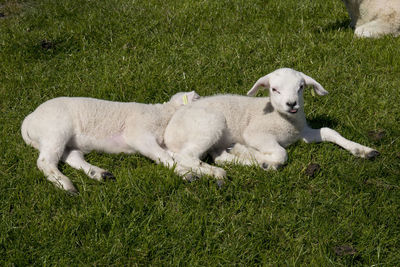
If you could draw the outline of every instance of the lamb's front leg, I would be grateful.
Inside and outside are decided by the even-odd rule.
[[[375,157],[379,155],[379,152],[373,149],[349,140],[340,135],[339,133],[332,129],[326,127],[318,129],[313,129],[308,127],[303,130],[302,134],[302,138],[306,143],[319,142],[331,142],[336,144],[342,147],[350,152],[354,155],[360,157],[370,159]]]
[[[229,148],[221,152],[213,151],[210,153],[214,160],[218,164],[228,164],[226,163],[244,165],[249,166],[254,165],[258,165],[263,168],[274,168],[273,165],[275,165],[266,163],[272,160],[266,155],[253,148],[239,143],[235,143]]]
[[[238,153],[232,153],[232,151],[237,151],[239,146],[241,146],[242,145],[236,143],[231,147],[227,149],[222,150],[216,150],[210,151],[210,155],[211,155],[215,163],[220,165],[227,164],[233,164],[246,165],[248,166],[253,165],[257,163],[257,161],[255,157],[248,149],[247,152],[249,152],[245,154],[241,151]]]
[[[246,145],[251,148],[247,148],[244,145],[245,151],[252,151],[248,149],[251,149],[257,153],[252,154],[256,157],[257,162],[265,169],[273,169],[275,170],[286,163],[288,157],[286,151],[276,140],[274,136],[266,134],[255,134],[250,132],[246,132],[243,136]],[[235,151],[235,149],[231,150],[231,153],[243,154],[243,151],[239,151],[243,149],[243,147],[237,147],[238,151]]]
[[[381,36],[381,35],[390,34],[391,30],[389,25],[383,21],[378,19],[364,24],[357,27],[356,27],[355,31],[355,35],[359,37],[375,38]]]

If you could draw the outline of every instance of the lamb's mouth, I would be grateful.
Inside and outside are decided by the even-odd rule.
[[[298,109],[293,109],[289,110],[289,112],[293,114],[297,113]]]

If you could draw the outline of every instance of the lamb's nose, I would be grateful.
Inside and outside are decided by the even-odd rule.
[[[288,102],[285,104],[291,108],[295,108],[293,107],[297,104],[296,100],[295,102]]]

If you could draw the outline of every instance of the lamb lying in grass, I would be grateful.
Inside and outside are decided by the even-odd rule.
[[[270,97],[263,97],[257,98],[235,95],[220,95],[203,98],[178,110],[171,119],[165,131],[164,140],[168,149],[174,153],[174,158],[178,164],[184,166],[198,176],[207,175],[215,176],[222,183],[226,172],[220,168],[206,164],[200,160],[205,154],[209,153],[217,163],[235,162],[250,165],[256,162],[263,168],[276,169],[287,161],[286,147],[300,139],[308,143],[326,141],[335,143],[349,151],[356,156],[366,158],[372,158],[380,154],[375,150],[346,139],[330,128],[312,129],[307,125],[304,112],[303,91],[306,86],[312,86],[317,94],[324,95],[328,93],[320,84],[310,77],[292,69],[284,68],[275,71],[259,79],[247,94],[251,96],[255,95],[260,87],[269,89]]]
[[[396,36],[400,34],[400,0],[343,0],[345,4],[351,19],[351,26],[355,28],[355,35],[359,37],[377,37],[390,34]]]
[[[171,117],[178,108],[199,98],[199,96],[193,91],[188,93],[178,93],[171,97],[169,102],[162,104],[150,104],[114,102],[90,98],[68,97],[55,98],[42,104],[24,119],[21,129],[22,136],[26,143],[39,150],[40,154],[37,163],[39,169],[43,171],[48,180],[52,182],[58,187],[73,193],[78,193],[71,180],[60,172],[57,166],[60,159],[74,168],[81,169],[91,178],[96,180],[113,179],[114,177],[110,172],[92,165],[85,161],[84,154],[94,150],[110,153],[133,153],[138,152],[156,162],[172,167],[175,163],[169,153],[162,147],[164,130]],[[179,168],[175,168],[178,173]]]

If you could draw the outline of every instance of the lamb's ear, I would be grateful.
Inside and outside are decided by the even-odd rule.
[[[198,95],[195,91],[191,91],[191,92],[186,93],[188,99],[188,103],[194,102],[195,101],[199,99],[200,99],[200,95]]]
[[[321,84],[320,84],[312,78],[308,76],[301,72],[300,73],[305,81],[306,85],[312,85],[314,89],[315,92],[319,95],[324,95],[328,94],[328,91],[327,91],[323,88]]]
[[[180,105],[186,105],[191,103],[199,99],[200,99],[200,97],[195,91],[191,91],[191,92],[184,93],[181,100],[180,101]]]
[[[270,86],[270,81],[269,83],[270,75],[271,74],[269,74],[265,76],[260,78],[247,93],[248,96],[254,96],[258,91],[260,87],[269,88]]]

